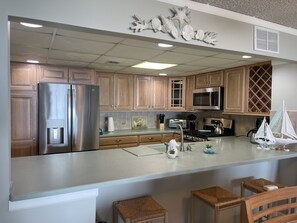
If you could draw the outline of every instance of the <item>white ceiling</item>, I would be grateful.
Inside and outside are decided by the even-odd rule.
[[[11,61],[20,62],[24,62],[29,59],[34,59],[38,60],[43,64],[92,68],[104,72],[109,72],[156,75],[161,72],[166,73],[170,76],[188,75],[201,73],[250,64],[269,60],[269,58],[259,57],[246,60],[242,58],[242,54],[237,54],[225,52],[208,51],[197,48],[193,48],[176,46],[169,48],[161,48],[157,46],[157,43],[104,35],[98,34],[74,31],[64,29],[45,27],[35,29],[25,27],[16,22],[11,22]],[[177,66],[160,71],[146,69],[132,68],[131,66],[143,61],[170,63],[177,63]]]
[[[295,0],[247,0],[249,1],[243,0],[190,0],[192,1],[210,5],[216,7],[228,10],[242,14],[258,18],[267,21],[288,27],[297,29],[297,22],[296,17],[297,9],[297,5]]]

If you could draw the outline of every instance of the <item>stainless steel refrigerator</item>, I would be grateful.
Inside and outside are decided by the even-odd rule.
[[[47,154],[93,150],[99,149],[99,121],[100,117],[99,112],[99,87],[91,85],[61,84],[57,83],[40,83],[38,86],[38,110],[39,154]]]

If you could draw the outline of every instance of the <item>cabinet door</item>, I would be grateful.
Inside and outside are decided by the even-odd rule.
[[[135,86],[134,95],[134,108],[137,110],[149,110],[151,107],[151,98],[152,93],[151,84],[151,77],[147,76],[135,76],[134,81],[134,88]]]
[[[133,109],[133,75],[114,74],[114,79],[114,108],[115,110],[130,111]]]
[[[149,135],[140,135],[139,137],[139,141],[140,145],[155,143],[161,143],[162,141],[162,135],[160,134],[153,134]]]
[[[219,71],[217,72],[209,73],[208,76],[208,86],[211,87],[216,87],[223,86],[223,71]]]
[[[37,155],[36,148],[36,141],[34,140],[23,140],[19,141],[12,141],[11,146],[11,157],[17,157],[30,156]]]
[[[187,77],[186,78],[186,110],[188,111],[192,111],[193,109],[193,92],[195,88],[195,76],[189,76]]]
[[[102,73],[96,72],[95,80],[95,84],[98,85],[99,85],[99,90],[100,94],[99,97],[100,111],[112,111],[114,108],[114,75],[110,73]]]
[[[196,75],[196,88],[200,88],[207,87],[208,85],[208,83],[207,74],[200,74]]]
[[[181,77],[183,78],[169,78],[169,104],[168,109],[173,110],[185,110],[185,87],[186,81],[185,77]]]
[[[90,69],[78,69],[70,68],[69,71],[69,83],[82,84],[92,84],[94,79],[95,71]]]
[[[47,66],[46,66],[43,65],[39,66],[38,65],[38,70],[37,70],[39,82],[48,82],[63,83],[67,83],[68,81],[68,68],[66,67]]]
[[[151,108],[154,110],[166,110],[167,108],[168,101],[167,100],[167,96],[168,92],[167,88],[168,84],[168,79],[163,77],[152,77],[151,85],[152,84],[151,90],[152,92],[148,94],[150,94],[152,95],[151,102]]]
[[[37,125],[36,127],[37,114],[36,91],[11,91],[11,130],[12,150],[18,151],[22,150],[21,154],[25,154],[36,155],[36,140],[37,132],[36,134]],[[20,154],[19,151],[15,153]]]
[[[11,63],[11,90],[36,90],[37,79],[36,74],[36,66],[33,64],[25,64]]]
[[[244,67],[240,67],[238,68],[230,69],[225,71],[224,76],[224,91],[225,95],[224,106],[224,112],[239,113],[244,112],[245,92],[245,71]]]

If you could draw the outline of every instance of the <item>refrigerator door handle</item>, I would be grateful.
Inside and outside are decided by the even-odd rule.
[[[72,125],[72,102],[73,104],[72,99],[72,90],[71,88],[67,90],[67,107],[68,113],[67,111],[68,118],[67,116],[68,128],[68,134],[67,138],[68,136],[68,141],[71,146],[70,149],[72,146],[72,138],[71,138],[73,126]]]

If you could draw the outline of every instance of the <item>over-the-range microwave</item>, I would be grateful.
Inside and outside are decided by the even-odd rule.
[[[210,88],[205,88],[195,89],[193,92],[193,109],[202,110],[221,110],[223,109],[223,105],[224,91],[223,87],[212,87]]]

